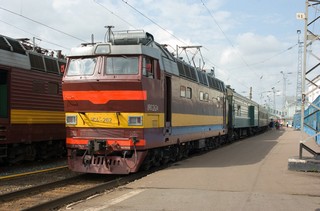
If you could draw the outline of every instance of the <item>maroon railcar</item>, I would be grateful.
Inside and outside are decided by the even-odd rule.
[[[45,158],[63,153],[64,148],[65,130],[61,83],[62,74],[60,72],[60,66],[65,64],[65,60],[50,56],[45,56],[39,47],[28,51],[28,47],[24,42],[0,35],[0,161],[13,163],[22,160],[32,160],[36,158]]]

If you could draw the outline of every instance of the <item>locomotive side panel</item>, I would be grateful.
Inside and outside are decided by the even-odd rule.
[[[177,77],[173,77],[172,87],[172,135],[175,139],[179,139],[180,142],[194,140],[226,134],[223,116],[223,103],[224,93],[211,89],[205,86],[200,86],[195,83],[185,79]]]

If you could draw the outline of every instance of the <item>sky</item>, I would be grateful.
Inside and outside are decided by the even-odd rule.
[[[207,71],[214,68],[216,77],[220,79],[244,96],[248,96],[251,87],[253,100],[261,104],[274,105],[273,99],[275,99],[276,108],[282,109],[284,96],[295,96],[297,83],[298,37],[297,30],[304,30],[304,21],[296,19],[296,13],[305,11],[305,0],[299,0],[174,0],[34,0],[0,0],[0,34],[15,38],[31,38],[36,37],[36,44],[44,48],[55,50],[59,50],[68,55],[72,47],[76,47],[85,42],[91,42],[92,33],[96,42],[100,42],[104,40],[106,32],[105,26],[112,25],[114,31],[121,30],[143,30],[152,34],[156,42],[168,45],[170,51],[174,52],[177,46],[202,46],[201,51]],[[195,63],[199,63],[200,59],[198,52]],[[187,54],[190,59],[193,55],[192,50]],[[186,58],[184,53],[180,51],[180,55]],[[286,86],[286,92],[284,92],[284,82]],[[300,39],[304,39],[301,32]]]

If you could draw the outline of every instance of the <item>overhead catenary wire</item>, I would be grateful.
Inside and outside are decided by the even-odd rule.
[[[126,4],[141,15],[150,21],[154,24],[156,25],[163,30],[179,41],[184,44],[187,45],[187,43],[186,43],[182,40],[176,36],[172,33],[170,32],[166,29],[150,18],[146,15],[144,14],[133,6],[126,1],[124,0],[121,1],[124,2]]]
[[[258,62],[251,64],[249,64],[241,54],[237,48],[235,47],[233,43],[226,34],[221,27],[216,19],[213,14],[206,5],[203,0],[200,0],[202,4],[205,8],[221,32],[232,48],[236,50],[235,51],[236,53],[248,69],[249,70],[258,77],[260,78],[260,81],[263,77],[263,75],[259,75],[254,71],[251,69],[251,65],[252,66],[264,63],[290,50],[296,46],[297,44],[294,45],[270,57]],[[241,84],[246,87],[248,87],[242,83],[239,84]],[[239,80],[237,79],[236,79],[237,81]],[[234,69],[233,67],[232,69]],[[229,70],[231,70],[230,68]]]
[[[128,3],[129,1],[122,0],[122,2],[128,6],[129,6],[141,15],[146,18],[154,24],[179,41],[185,43],[185,42],[175,35],[170,31],[164,27],[163,27],[155,21],[150,18],[139,10],[138,11],[135,7]],[[110,13],[123,21],[127,24],[136,29],[136,27],[128,21],[127,21],[118,14],[116,14],[116,12],[110,10],[108,6],[103,5],[100,1],[96,0],[93,0],[93,2],[101,7]],[[233,78],[239,82],[239,83],[247,88],[248,88],[248,85],[244,85],[243,81],[241,82],[235,77],[223,71],[219,71],[222,69],[228,70],[230,68],[225,68],[219,67],[216,63],[211,61],[212,57],[210,60],[206,57],[202,57],[206,60],[207,64],[211,64],[215,66],[217,71],[221,72],[229,77]],[[11,11],[14,14],[32,21],[38,24],[40,24],[47,27],[51,29],[54,28],[40,22],[19,14]],[[216,19],[214,19],[218,26],[224,34],[226,38],[230,44],[233,48],[235,47],[231,40],[227,37],[227,34],[223,31],[221,26],[219,24]],[[275,55],[269,58],[268,58],[260,62],[265,62],[277,56],[278,55]],[[244,59],[244,61],[247,67],[249,66],[256,65],[256,63],[252,64],[248,64]],[[71,35],[71,37],[83,41],[83,40],[75,36]],[[70,35],[69,34],[59,30],[55,30],[61,33],[66,34]],[[4,10],[8,12],[10,10],[3,8],[0,7],[0,9]],[[202,4],[204,4],[204,6],[206,6],[203,0],[201,0]]]
[[[110,13],[118,18],[130,26],[135,29],[137,29],[136,27],[127,21],[123,18],[118,15],[106,7],[102,4],[98,2],[95,0],[92,1],[101,7],[106,10]]]
[[[295,44],[289,47],[284,50],[280,51],[277,53],[269,57],[254,63],[249,64],[250,68],[252,66],[263,64],[266,63],[266,62],[271,60],[287,52],[288,51],[289,51],[295,48],[298,44]],[[228,69],[230,70],[234,69],[238,69],[242,67],[240,66],[236,67],[235,67]]]
[[[188,44],[186,43],[182,40],[170,32],[159,24],[137,9],[126,1],[124,0],[121,1],[126,4],[131,8],[150,21],[157,26],[163,30],[167,33],[171,35],[171,36],[184,44]],[[248,88],[250,87],[245,84],[244,84],[236,78],[234,78],[234,79],[239,82],[238,83],[246,87],[247,88]],[[202,58],[204,58],[210,63],[214,65],[216,67],[218,66],[216,65],[209,59],[205,57]],[[231,75],[228,75],[228,77],[231,77]]]
[[[63,31],[50,26],[46,24],[40,22],[36,20],[32,19],[28,17],[17,13],[5,8],[0,6],[0,10],[1,9],[7,12],[8,12],[17,16],[19,16],[23,18],[38,24],[48,28],[54,31],[61,33],[65,35],[73,38],[83,42],[87,42],[87,41],[70,34]]]
[[[225,38],[231,46],[232,48],[236,50],[236,52],[241,59],[246,65],[247,66],[249,67],[249,65],[240,53],[235,47],[233,43],[228,37],[219,24],[212,13],[203,1],[204,0],[201,0],[202,3],[205,8],[210,16],[213,20]]]
[[[250,66],[246,60],[244,58],[239,51],[234,45],[233,43],[226,34],[223,30],[222,28],[216,19],[213,14],[206,5],[203,1],[204,0],[200,0],[202,4],[205,8],[210,16],[221,32],[232,48],[236,50],[235,51],[236,53],[245,65],[247,68],[257,76],[260,78],[262,77],[258,75],[257,75],[255,71],[251,70]],[[241,82],[240,84],[246,87],[247,88],[251,87]],[[237,78],[236,80],[239,82],[239,81]]]
[[[40,36],[38,35],[25,30],[19,27],[15,26],[14,25],[2,20],[0,20],[0,22],[1,22],[15,28],[31,35],[35,37],[37,37],[41,38],[42,41],[53,45],[57,46],[66,50],[69,50],[69,48],[58,44],[52,42],[48,40],[44,39]]]

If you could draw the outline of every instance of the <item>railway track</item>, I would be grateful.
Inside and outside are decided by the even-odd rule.
[[[143,171],[133,174],[126,175],[119,177],[112,175],[88,174],[82,174],[57,181],[43,184],[0,195],[1,210],[55,210],[73,202],[79,201],[99,193],[107,191],[141,178],[153,172],[158,171],[172,165],[177,165],[175,162],[171,163],[171,162],[158,167],[154,167],[147,171]],[[190,157],[208,152],[204,150],[190,156]],[[45,176],[51,176],[50,174]]]
[[[57,209],[67,204],[84,199],[88,197],[126,184],[130,182],[143,177],[151,173],[151,171],[147,171],[125,176],[117,177],[114,176],[106,177],[106,175],[101,176],[85,174],[70,178],[50,183],[36,186],[0,195],[1,210],[52,210]]]

